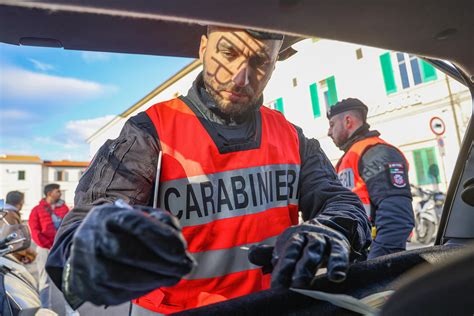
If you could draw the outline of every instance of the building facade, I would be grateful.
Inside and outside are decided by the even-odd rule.
[[[24,220],[28,219],[31,209],[38,204],[40,200],[44,197],[43,190],[44,186],[49,183],[56,183],[60,185],[60,189],[62,193],[62,198],[70,208],[74,205],[74,193],[80,177],[88,166],[88,162],[60,161],[43,161],[39,156],[28,156],[0,155],[0,198],[6,198],[7,193],[15,190],[24,193],[25,197],[25,202],[21,213]]]
[[[37,156],[26,156],[2,155],[0,158],[0,198],[5,199],[8,192],[13,191],[19,191],[24,193],[25,202],[23,206],[22,215],[23,219],[27,219],[32,208],[39,202],[43,195],[42,192],[42,160]]]
[[[56,183],[60,185],[60,189],[62,194],[62,198],[70,208],[74,205],[74,196],[76,188],[80,178],[85,171],[88,165],[88,162],[79,162],[63,160],[61,161],[44,161],[43,166],[43,186],[49,183]]]
[[[326,116],[327,108],[345,98],[354,97],[360,99],[369,106],[368,121],[372,128],[380,131],[383,139],[399,147],[405,154],[410,164],[410,179],[413,184],[438,188],[445,191],[453,171],[463,135],[472,112],[471,96],[467,88],[436,69],[418,57],[404,53],[328,40],[307,39],[293,46],[299,52],[285,61],[278,62],[274,73],[264,93],[265,105],[280,111],[292,122],[302,128],[307,136],[317,138],[334,165],[342,154],[327,135],[328,123]],[[196,76],[203,69],[196,60],[153,91],[143,99],[96,132],[88,139],[91,157],[106,140],[116,138],[127,119],[154,104],[186,93]]]

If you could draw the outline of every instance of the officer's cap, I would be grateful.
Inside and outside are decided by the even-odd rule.
[[[353,98],[349,98],[341,100],[334,105],[328,108],[327,114],[327,118],[330,119],[336,115],[345,112],[352,110],[356,110],[360,111],[363,115],[364,121],[366,120],[368,111],[368,107],[361,101],[359,99]]]
[[[245,33],[246,32],[253,37],[260,40],[282,40],[286,37],[282,34],[273,33],[269,32],[261,31],[250,29],[244,29]],[[209,28],[213,28],[215,27],[219,28],[221,26],[213,25],[207,25],[207,30],[209,33]]]
[[[251,35],[253,37],[257,39],[264,40],[283,40],[284,36],[281,34],[272,33],[268,32],[259,31],[248,29],[244,30]]]

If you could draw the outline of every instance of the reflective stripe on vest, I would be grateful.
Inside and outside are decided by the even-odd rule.
[[[198,252],[193,253],[193,256],[199,264],[192,272],[184,277],[184,279],[189,280],[220,277],[232,273],[261,268],[260,267],[252,264],[248,259],[248,250],[252,245],[261,244],[265,244],[271,246],[275,244],[277,237],[275,236],[260,242],[245,244],[231,248]],[[223,264],[215,265],[216,261]],[[232,258],[232,260],[228,260],[228,258]]]
[[[152,106],[146,112],[153,122],[158,133],[163,156],[159,193],[160,207],[168,210],[180,220],[183,234],[188,244],[188,250],[199,265],[175,286],[159,289],[133,302],[143,307],[161,313],[171,313],[228,299],[265,289],[269,287],[269,276],[263,276],[260,268],[248,262],[248,250],[251,245],[262,243],[273,245],[278,235],[288,227],[298,223],[298,189],[300,165],[298,133],[281,113],[264,107],[260,109],[262,121],[261,146],[256,149],[220,154],[214,142],[192,110],[179,98]]]
[[[368,204],[363,203],[363,206],[367,216],[370,218],[371,216],[371,207],[370,203]]]

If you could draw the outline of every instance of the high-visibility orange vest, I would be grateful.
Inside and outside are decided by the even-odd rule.
[[[365,152],[371,147],[380,144],[384,144],[397,149],[404,158],[408,167],[408,163],[402,152],[395,147],[389,144],[377,136],[373,136],[359,141],[353,144],[345,154],[341,157],[336,166],[336,171],[341,182],[345,187],[350,189],[359,196],[364,206],[366,213],[370,220],[374,223],[374,213],[372,209],[368,190],[365,182],[359,173],[358,167],[360,159]],[[373,231],[373,239],[375,234]]]
[[[260,148],[221,154],[211,137],[192,110],[181,99],[174,99],[150,107],[146,112],[153,122],[158,134],[163,154],[159,193],[161,207],[169,211],[179,219],[189,251],[199,265],[175,286],[158,289],[133,302],[144,308],[161,313],[172,313],[225,300],[269,288],[270,275],[262,275],[261,268],[248,262],[248,250],[251,245],[262,243],[272,245],[280,233],[288,227],[298,223],[298,187],[300,166],[299,143],[296,129],[278,112],[264,107],[260,109],[262,130]]]

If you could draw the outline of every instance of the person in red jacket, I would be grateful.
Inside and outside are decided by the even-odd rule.
[[[31,231],[31,235],[33,240],[38,247],[37,250],[38,255],[36,260],[39,277],[39,288],[42,308],[52,308],[51,293],[51,282],[45,270],[46,259],[53,244],[55,236],[62,220],[70,209],[67,206],[61,198],[60,185],[53,183],[45,186],[44,191],[45,197],[31,211],[28,223]]]

